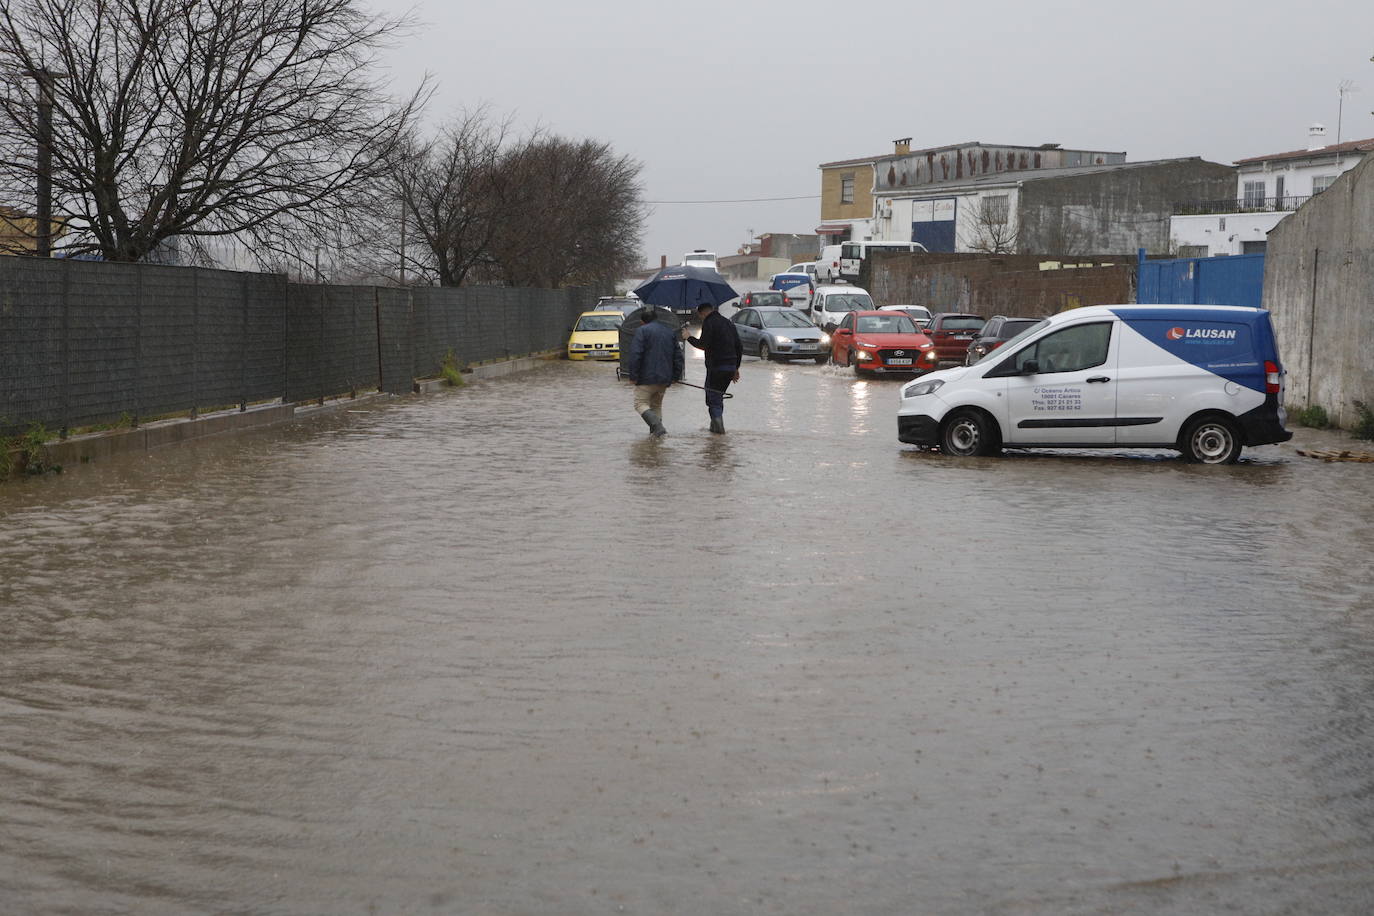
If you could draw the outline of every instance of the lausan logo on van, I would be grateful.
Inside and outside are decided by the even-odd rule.
[[[1166,336],[1169,340],[1197,339],[1220,340],[1236,340],[1237,332],[1233,329],[1207,328],[1186,328],[1176,326],[1171,328],[1167,331]]]

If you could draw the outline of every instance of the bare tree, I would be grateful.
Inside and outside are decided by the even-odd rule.
[[[407,138],[395,178],[397,204],[383,217],[394,225],[404,220],[408,244],[394,252],[395,262],[404,263],[408,274],[447,286],[461,286],[476,267],[492,264],[492,242],[501,223],[502,201],[496,190],[497,165],[503,160],[510,122],[494,122],[484,108],[462,113],[430,141]]]
[[[51,95],[51,183],[55,217],[72,230],[61,243],[70,255],[95,251],[108,260],[139,261],[172,239],[235,235],[253,245],[264,260],[304,260],[335,231],[338,201],[366,193],[393,170],[398,135],[423,98],[425,86],[403,103],[393,103],[371,73],[375,54],[407,21],[368,14],[353,0],[0,0],[0,44],[8,90],[0,98],[0,192],[13,200],[37,201],[41,173],[34,152],[46,126],[29,88],[46,83]]]
[[[1019,227],[1012,222],[1007,195],[992,197],[985,197],[975,202],[970,201],[968,205],[969,213],[968,228],[962,241],[966,247],[975,252],[1006,254],[1016,253],[1019,241]]]
[[[641,164],[627,156],[616,156],[608,143],[539,135],[506,151],[495,172],[494,191],[501,206],[501,217],[492,242],[493,273],[508,285],[553,288],[568,285],[611,286],[638,264],[644,211],[639,182]]]

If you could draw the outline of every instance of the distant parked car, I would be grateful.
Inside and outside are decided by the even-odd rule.
[[[829,358],[830,338],[807,317],[795,309],[770,306],[740,308],[733,317],[745,353],[758,356],[763,362],[772,359],[785,360],[810,358],[820,365]]]
[[[990,318],[970,344],[966,356],[966,365],[972,365],[985,356],[1019,334],[1039,323],[1039,319],[995,316]]]
[[[929,309],[923,306],[907,304],[893,304],[879,307],[883,311],[891,310],[904,312],[911,317],[918,327],[923,328],[929,324],[932,314]]]
[[[643,306],[642,301],[637,298],[625,297],[600,297],[595,307],[595,311],[619,311],[623,316],[627,316]]]
[[[966,313],[945,312],[934,315],[925,330],[934,345],[937,356],[937,363],[940,367],[964,364],[969,345],[987,321],[980,316]]]
[[[856,375],[879,373],[923,373],[935,369],[931,340],[920,331],[909,316],[897,311],[863,310],[847,313],[832,335],[831,361],[837,365],[852,367]]]
[[[770,289],[784,292],[789,300],[789,304],[804,311],[809,310],[812,296],[814,292],[815,285],[811,275],[804,271],[790,271],[774,274],[770,279]]]
[[[596,310],[582,313],[571,330],[567,346],[567,357],[571,360],[611,360],[619,358],[619,330],[625,316],[618,311],[606,310]]]
[[[860,287],[848,285],[824,285],[817,287],[811,303],[811,318],[825,331],[832,332],[848,312],[859,310],[874,310],[875,306],[869,293]]]
[[[784,308],[790,307],[786,295],[782,292],[774,290],[766,291],[752,291],[745,294],[738,303],[738,308],[747,308],[757,306],[774,306]]]

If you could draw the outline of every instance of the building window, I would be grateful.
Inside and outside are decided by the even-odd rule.
[[[854,203],[854,183],[855,179],[853,174],[841,175],[840,198],[840,203]]]
[[[1328,188],[1336,179],[1337,175],[1325,175],[1323,176],[1314,176],[1313,181],[1312,192],[1314,195],[1320,193]]]
[[[1247,240],[1242,242],[1242,254],[1248,254],[1265,253],[1267,244],[1266,240]]]
[[[1009,213],[1009,196],[1005,195],[985,197],[982,202],[983,212],[986,222],[997,224],[1007,224]]]
[[[1200,258],[1208,256],[1208,246],[1204,245],[1178,245],[1177,257],[1182,258]]]
[[[1265,183],[1262,179],[1257,181],[1244,181],[1243,186],[1243,206],[1248,209],[1257,209],[1263,207],[1265,195]]]

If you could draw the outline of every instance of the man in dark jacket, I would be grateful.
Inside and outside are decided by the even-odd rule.
[[[706,388],[705,399],[710,419],[710,428],[713,433],[725,433],[723,421],[724,395],[731,382],[739,380],[739,368],[743,354],[742,344],[734,323],[720,314],[713,304],[701,304],[697,310],[702,321],[701,336],[686,338],[693,346],[705,352]]]
[[[649,427],[652,435],[658,437],[666,434],[661,417],[663,396],[669,386],[683,377],[686,362],[675,331],[658,319],[657,308],[649,307],[642,314],[643,323],[635,332],[624,368],[626,374],[635,384],[634,406],[637,412]]]

